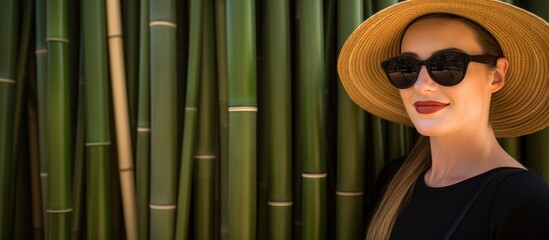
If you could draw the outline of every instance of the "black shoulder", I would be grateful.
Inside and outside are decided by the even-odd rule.
[[[539,178],[528,172],[525,171],[520,173],[511,175],[503,179],[500,183],[494,197],[492,212],[494,217],[493,222],[496,225],[494,234],[496,239],[549,239],[549,186]]]
[[[509,200],[513,199],[517,201],[534,200],[538,199],[544,202],[549,205],[549,185],[542,180],[531,173],[527,171],[522,171],[514,174],[509,175],[503,178],[499,183],[497,193],[510,198]]]

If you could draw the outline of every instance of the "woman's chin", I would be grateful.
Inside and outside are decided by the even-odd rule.
[[[414,122],[415,129],[422,135],[425,136],[439,136],[444,134],[448,132],[450,130],[449,129],[436,121],[430,120],[431,121],[422,120],[420,121]]]
[[[437,136],[441,135],[441,131],[435,130],[437,129],[423,128],[416,128],[419,134],[430,137]]]

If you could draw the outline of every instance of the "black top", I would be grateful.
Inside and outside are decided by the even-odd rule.
[[[393,229],[391,239],[442,239],[475,193],[491,176],[495,175],[484,188],[455,232],[452,239],[549,239],[549,186],[526,170],[502,167],[494,169],[458,183],[449,186],[437,188],[426,186],[423,174],[417,181],[411,197],[398,218]]]

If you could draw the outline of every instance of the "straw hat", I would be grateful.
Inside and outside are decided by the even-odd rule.
[[[549,24],[542,19],[522,9],[506,3],[494,0],[409,0],[384,9],[366,20],[352,33],[341,50],[338,62],[338,71],[342,84],[353,101],[368,112],[387,120],[412,126],[398,91],[387,80],[380,64],[383,60],[400,54],[400,40],[404,30],[411,21],[420,16],[432,13],[449,13],[471,19],[486,28],[496,39],[502,48],[504,56],[509,59],[510,64],[504,88],[494,94],[492,100],[491,124],[497,137],[512,137],[524,135],[538,131],[549,125]]]

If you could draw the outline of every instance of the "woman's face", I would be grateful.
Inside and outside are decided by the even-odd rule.
[[[460,84],[448,87],[442,86],[433,81],[426,70],[425,66],[422,67],[417,80],[412,87],[399,90],[407,112],[416,128],[422,135],[431,136],[441,136],[464,131],[478,131],[480,127],[489,127],[489,115],[491,94],[500,89],[503,84],[496,83],[493,70],[486,64],[470,62],[464,78]],[[404,35],[401,46],[401,54],[411,56],[421,60],[425,60],[435,53],[450,49],[450,51],[461,51],[471,55],[477,55],[484,54],[483,50],[477,41],[474,32],[470,26],[458,20],[433,18],[421,20],[411,25]]]

